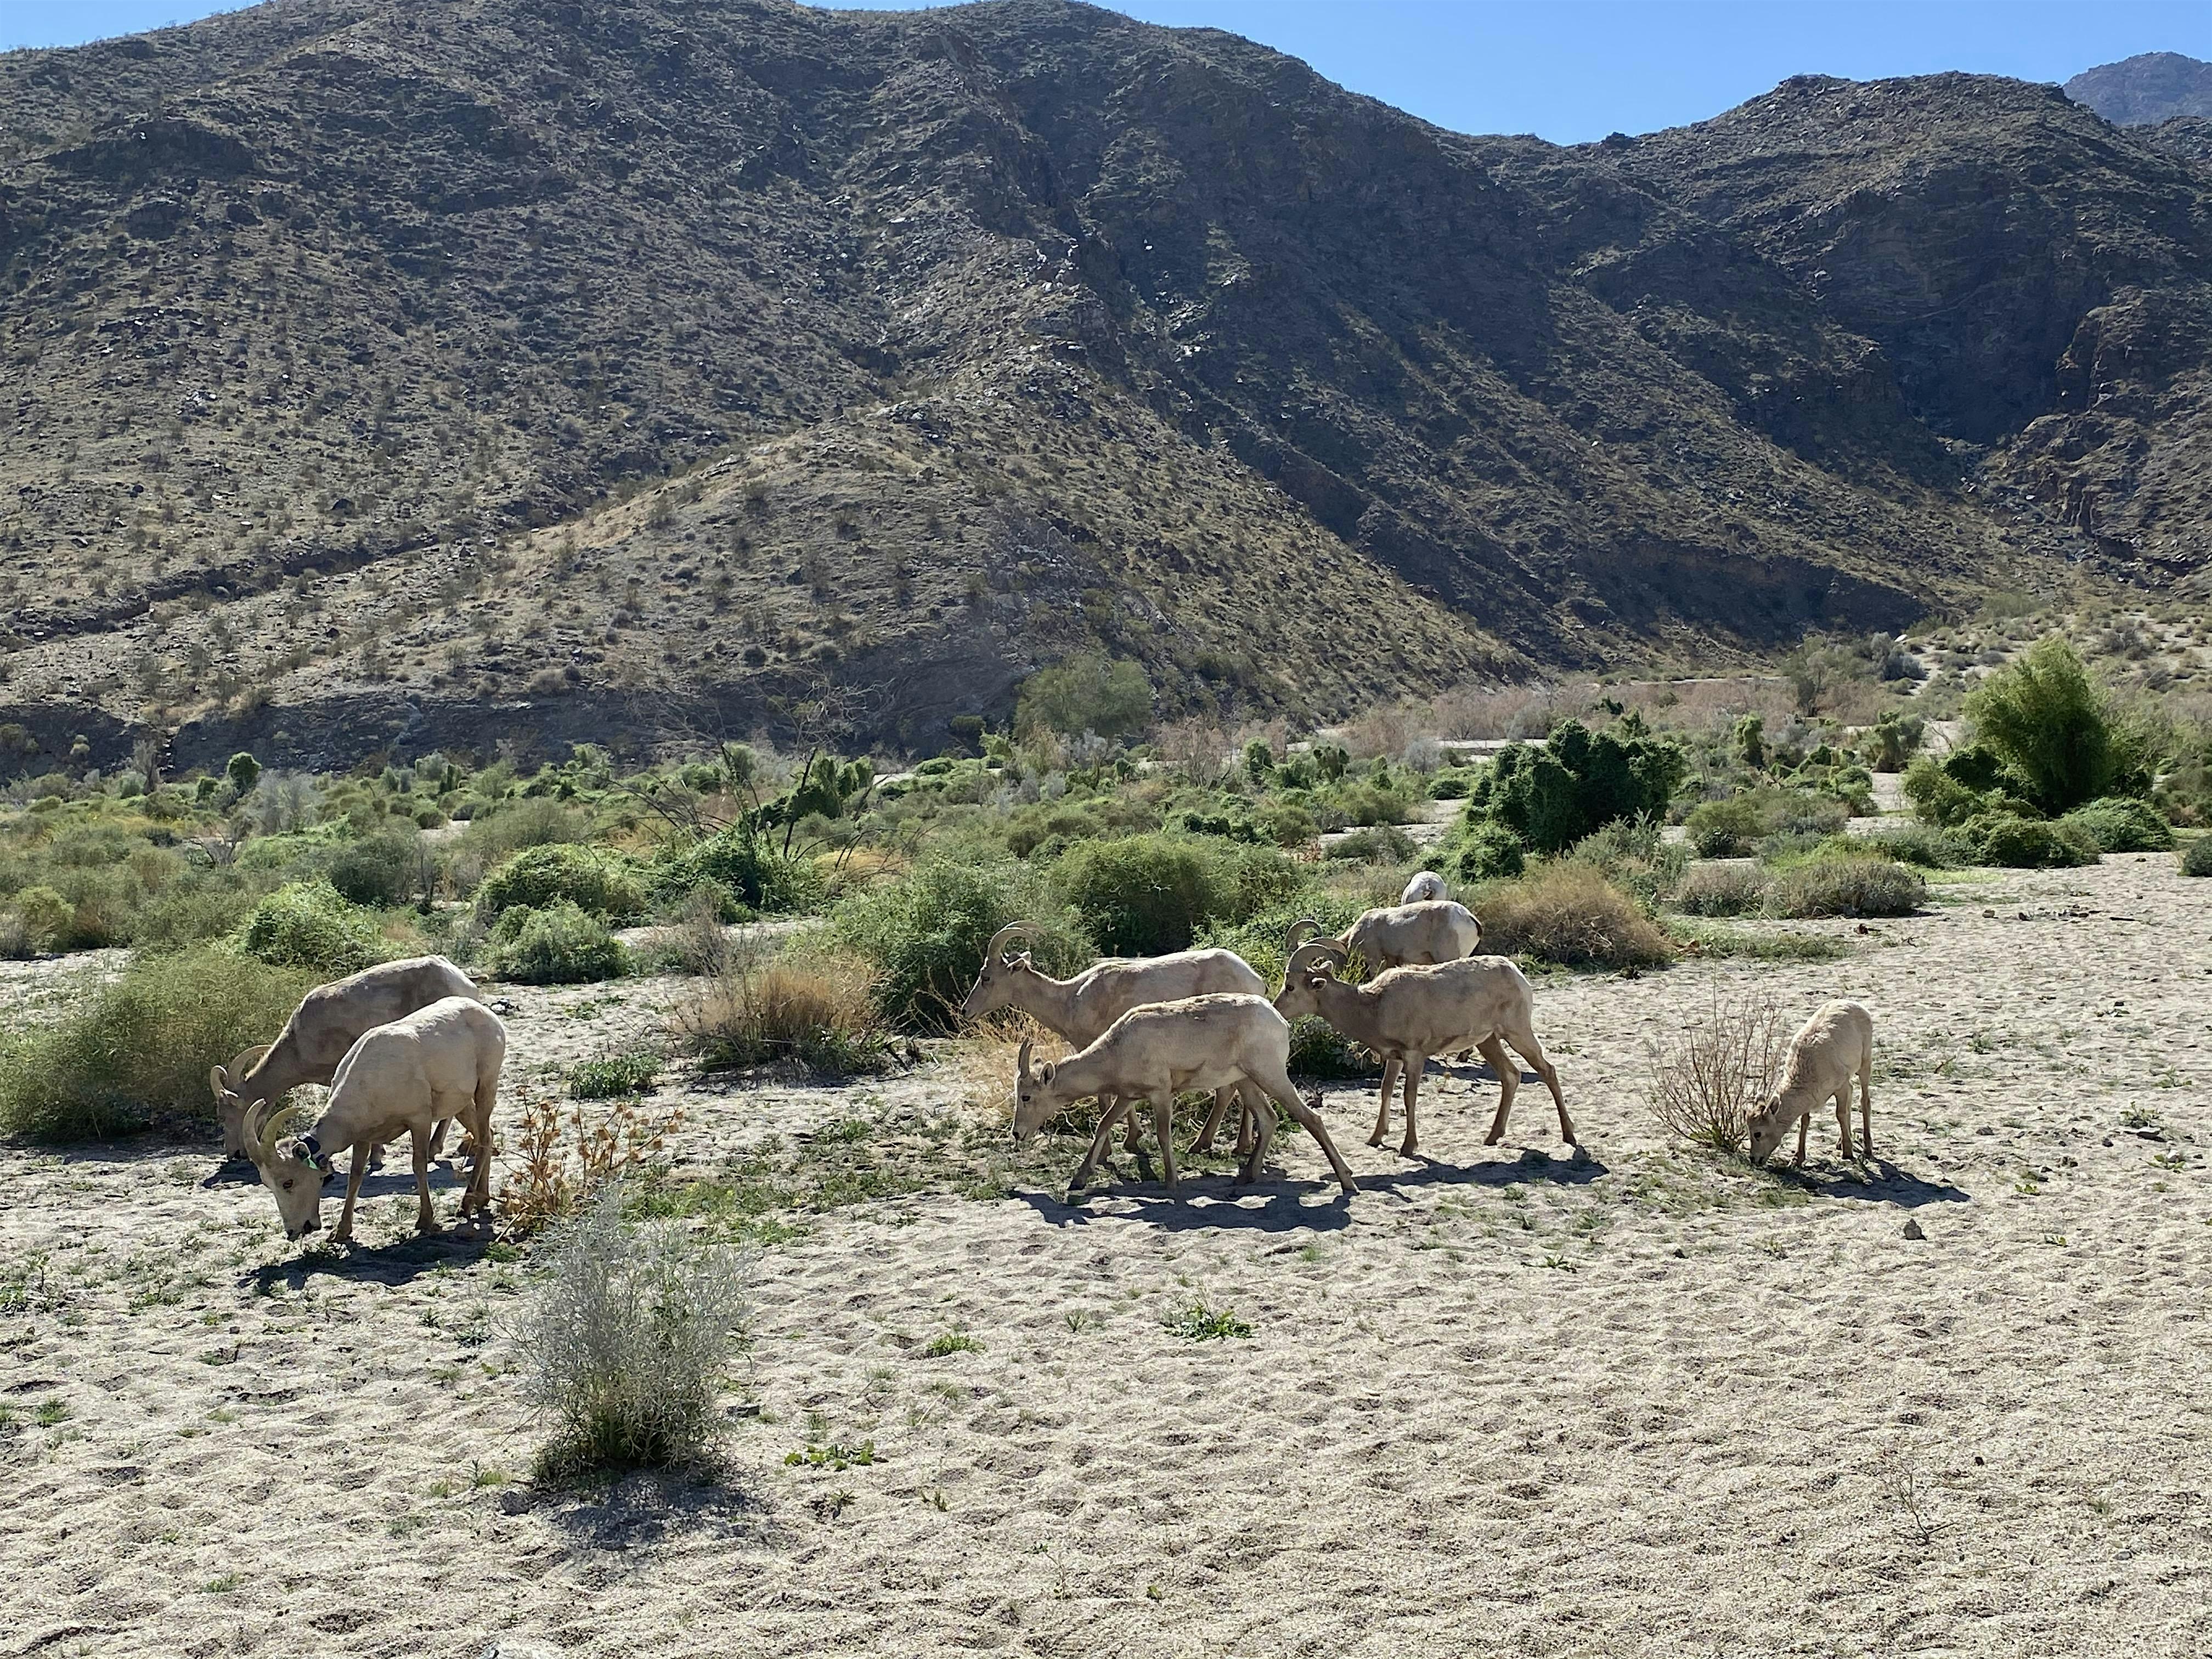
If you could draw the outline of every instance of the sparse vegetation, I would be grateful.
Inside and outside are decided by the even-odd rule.
[[[1568,967],[1638,968],[1662,965],[1672,958],[1673,945],[1644,911],[1592,864],[1560,860],[1540,864],[1518,880],[1495,884],[1475,896],[1471,904],[1484,927],[1484,949]]]
[[[1716,986],[1705,1007],[1669,1034],[1647,1039],[1648,1103],[1664,1130],[1681,1140],[1732,1157],[1742,1157],[1748,1143],[1750,1117],[1773,1091],[1787,1036],[1782,1015],[1771,1001],[1760,996],[1723,997]]]
[[[769,957],[750,951],[737,953],[717,972],[708,975],[691,1004],[678,1016],[686,1044],[711,1069],[795,1061],[823,1076],[842,1077],[881,1073],[893,1065],[890,1036],[880,1017],[874,976],[860,959],[810,952],[785,952]]]

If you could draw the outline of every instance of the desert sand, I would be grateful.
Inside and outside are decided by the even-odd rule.
[[[1256,1191],[1203,1175],[1174,1200],[1127,1159],[1087,1203],[1063,1201],[1081,1145],[1057,1137],[1012,1198],[925,1194],[830,1211],[756,1258],[757,1340],[712,1480],[629,1477],[607,1490],[538,1488],[527,1473],[544,1431],[519,1401],[504,1331],[532,1264],[486,1259],[480,1240],[407,1248],[406,1176],[382,1182],[353,1254],[289,1248],[259,1187],[210,1176],[210,1148],[173,1142],[1,1153],[0,1560],[8,1584],[0,1655],[2201,1655],[2212,1652],[2212,1229],[2203,1160],[2212,1109],[2212,888],[2154,854],[2075,871],[1950,878],[1923,915],[1842,933],[1846,957],[1541,981],[1536,1011],[1587,1147],[1570,1156],[1540,1087],[1524,1089],[1505,1145],[1482,1146],[1495,1086],[1462,1071],[1430,1077],[1419,1160],[1365,1146],[1372,1097],[1333,1085],[1326,1115],[1364,1189],[1339,1202],[1311,1143],[1292,1136]],[[1875,1165],[1864,1178],[1838,1164],[1828,1119],[1802,1182],[1749,1175],[1664,1144],[1643,1103],[1644,1041],[1718,988],[1766,991],[1796,1018],[1841,994],[1875,1013]],[[687,1170],[836,1120],[977,1113],[947,1062],[846,1089],[665,1085],[691,1113],[677,1146]],[[592,1043],[653,1030],[675,981],[512,995],[514,1093]],[[1249,1322],[1250,1338],[1193,1341],[1168,1323],[1196,1300]],[[871,1442],[872,1464],[791,1467],[794,1450]],[[976,1346],[927,1357],[946,1332]]]

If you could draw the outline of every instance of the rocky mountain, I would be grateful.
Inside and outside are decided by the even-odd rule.
[[[689,0],[284,0],[176,31],[0,59],[0,350],[10,368],[0,430],[0,712],[52,753],[81,732],[100,757],[158,727],[186,762],[251,743],[264,757],[330,765],[392,749],[659,741],[833,719],[878,740],[935,746],[951,714],[1005,712],[1024,673],[1091,646],[1144,662],[1166,713],[1239,708],[1323,712],[1462,678],[1663,659],[1741,660],[1815,629],[1887,628],[1994,583],[2034,586],[2087,560],[2118,579],[2157,582],[2212,560],[2204,496],[2212,173],[2041,87],[1962,75],[1866,85],[1805,77],[1698,127],[1577,148],[1441,132],[1228,34],[1164,29],[1056,0],[892,15]]]
[[[2139,54],[2082,72],[2063,83],[2066,95],[2116,125],[2124,126],[2155,125],[2181,117],[2212,118],[2212,64],[2174,52]]]

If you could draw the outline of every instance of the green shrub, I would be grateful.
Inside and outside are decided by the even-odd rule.
[[[1768,907],[1774,915],[1790,919],[1902,916],[1912,914],[1926,899],[1926,879],[1916,870],[1876,854],[1838,852],[1814,858],[1778,873],[1769,889]]]
[[[1981,743],[1994,753],[2030,801],[2045,813],[2058,814],[2102,796],[2147,792],[2150,782],[2150,749],[2142,734],[2116,716],[2107,691],[2092,678],[2077,654],[2063,636],[2053,634],[2040,640],[2017,660],[1990,674],[1967,697],[1964,709]]]
[[[737,825],[691,842],[665,846],[656,856],[649,872],[655,892],[665,899],[694,891],[703,883],[711,882],[732,896],[734,904],[723,919],[732,921],[750,919],[736,912],[737,905],[751,913],[776,915],[808,913],[820,906],[825,890],[820,873],[808,862],[781,857],[771,841],[747,825]]]
[[[49,952],[63,949],[73,933],[74,907],[54,888],[41,884],[18,890],[11,902],[11,908],[21,918],[30,949],[37,952]]]
[[[528,984],[567,984],[595,982],[623,976],[631,970],[629,952],[599,919],[567,899],[559,899],[543,909],[518,904],[502,912],[483,955],[485,969],[495,977]]]
[[[1759,910],[1765,902],[1767,883],[1764,872],[1751,864],[1716,862],[1692,866],[1686,874],[1673,901],[1683,914],[1702,916],[1738,916]]]
[[[635,1096],[649,1092],[654,1086],[661,1063],[659,1056],[644,1050],[633,1050],[604,1054],[580,1061],[569,1067],[567,1079],[568,1093],[573,1099],[592,1100]]]
[[[1092,954],[1076,922],[1036,869],[1014,861],[974,865],[941,858],[927,860],[900,880],[877,884],[844,901],[832,920],[832,935],[873,963],[877,970],[875,1000],[884,1018],[901,1030],[947,1031],[956,1025],[958,1006],[976,978],[988,939],[998,928],[1017,920],[1029,921],[1039,930],[1027,944],[1039,966],[1062,975],[1090,962]]]
[[[606,849],[574,843],[551,843],[523,849],[484,878],[477,896],[477,917],[489,924],[517,906],[542,911],[562,902],[603,921],[626,922],[642,918],[647,904],[645,884],[629,861]]]
[[[2062,833],[2069,826],[2081,830],[2102,854],[2172,850],[2176,843],[2172,826],[2162,815],[2145,801],[2130,797],[2105,797],[2076,809],[2058,822]]]
[[[1382,1066],[1370,1052],[1350,1041],[1319,1017],[1309,1016],[1292,1022],[1288,1070],[1295,1076],[1322,1079],[1352,1079],[1378,1075]]]
[[[108,984],[88,981],[63,1020],[0,1036],[0,1134],[34,1140],[70,1140],[112,1134],[141,1124],[153,1113],[175,1113],[211,1123],[214,1111],[207,1073],[246,1046],[271,1040],[318,975],[311,971],[267,965],[227,949],[213,947],[139,958]]]
[[[215,871],[187,878],[145,902],[139,911],[132,943],[143,950],[178,950],[224,938],[241,928],[259,896],[259,889],[245,884],[228,871]]]
[[[1150,722],[1153,694],[1139,663],[1127,659],[1110,660],[1096,652],[1085,652],[1031,675],[1022,685],[1016,723],[1025,728],[1042,726],[1070,737],[1088,731],[1107,737],[1132,735]]]
[[[1540,864],[1518,880],[1498,884],[1480,895],[1472,906],[1482,923],[1484,950],[1573,967],[1638,967],[1656,965],[1672,959],[1673,946],[1638,904],[1590,864],[1561,860]]]
[[[1416,848],[1411,838],[1397,827],[1386,825],[1360,829],[1344,836],[1327,848],[1327,854],[1330,859],[1382,865],[1407,864],[1415,857]]]
[[[1565,855],[1568,859],[1601,870],[1615,886],[1633,896],[1649,913],[1674,888],[1689,860],[1688,848],[1665,840],[1656,820],[1615,820],[1580,842]]]
[[[1200,925],[1229,914],[1215,864],[1203,844],[1194,840],[1142,835],[1110,842],[1085,842],[1069,851],[1055,872],[1059,885],[1100,950],[1109,956],[1149,956],[1187,949]]]
[[[289,883],[258,902],[246,925],[243,942],[246,953],[269,964],[311,969],[329,980],[356,972],[389,956],[374,915],[346,902],[326,881]]]
[[[386,908],[410,900],[418,884],[421,863],[421,842],[416,835],[386,832],[345,844],[332,857],[326,873],[331,884],[348,902]]]
[[[1924,823],[1904,823],[1884,827],[1863,838],[1869,846],[1900,862],[1928,869],[1950,869],[1972,863],[1974,849],[1962,835]]]
[[[1519,877],[1525,870],[1526,853],[1518,837],[1504,824],[1485,820],[1471,823],[1463,823],[1442,858],[1443,871],[1464,884]]]
[[[1703,803],[1691,811],[1685,823],[1689,842],[1700,858],[1720,859],[1748,856],[1755,842],[1768,831],[1757,803],[1751,795],[1741,793],[1721,799]]]
[[[1972,848],[1977,864],[2017,868],[2070,867],[2098,862],[2100,855],[2093,842],[2078,828],[2069,830],[2056,823],[2002,814],[1986,814],[1971,819],[1960,828],[1960,833]]]
[[[2212,835],[2199,836],[2181,850],[2178,862],[2182,875],[2191,877],[2212,877]]]
[[[1596,733],[1575,720],[1555,727],[1543,749],[1519,744],[1505,749],[1470,791],[1466,814],[1470,822],[1485,817],[1509,827],[1526,847],[1542,852],[1560,852],[1613,820],[1661,817],[1687,766],[1686,756],[1673,740],[1650,736],[1636,716],[1630,714]]]
[[[1932,827],[1955,829],[1989,810],[1984,793],[1965,783],[1934,758],[1923,756],[1913,761],[1905,774],[1901,790],[1919,821]]]

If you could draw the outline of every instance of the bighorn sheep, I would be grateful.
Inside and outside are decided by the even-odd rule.
[[[1381,1054],[1385,1062],[1378,1118],[1369,1144],[1380,1146],[1388,1130],[1393,1086],[1402,1067],[1407,1125],[1401,1154],[1412,1157],[1418,1149],[1416,1105],[1419,1079],[1428,1057],[1473,1047],[1490,1063],[1500,1079],[1500,1100],[1485,1144],[1501,1140],[1519,1083],[1519,1067],[1505,1053],[1505,1044],[1532,1064],[1555,1098],[1562,1140],[1575,1145],[1576,1136],[1554,1070],[1533,1030],[1533,992],[1523,974],[1507,958],[1492,956],[1389,969],[1358,987],[1337,981],[1334,967],[1345,955],[1343,945],[1327,939],[1304,944],[1293,951],[1274,1008],[1287,1019],[1317,1013],[1341,1034]]]
[[[1850,1111],[1852,1078],[1858,1079],[1864,1155],[1872,1156],[1870,1078],[1872,1064],[1872,1022],[1868,1009],[1856,1001],[1837,1000],[1824,1004],[1793,1036],[1780,1085],[1749,1121],[1753,1162],[1763,1163],[1774,1152],[1793,1122],[1798,1132],[1795,1166],[1803,1167],[1810,1117],[1820,1104],[1833,1098],[1840,1132],[1840,1156],[1848,1162],[1853,1156]]]
[[[295,1240],[319,1230],[321,1191],[331,1166],[324,1145],[353,1147],[343,1212],[332,1242],[349,1242],[356,1197],[371,1149],[404,1133],[411,1137],[419,1197],[417,1231],[433,1231],[435,1219],[428,1180],[435,1125],[458,1117],[474,1136],[480,1152],[462,1198],[461,1214],[488,1212],[490,1200],[491,1118],[506,1047],[504,1027],[498,1016],[475,999],[453,995],[363,1033],[339,1063],[325,1109],[302,1135],[283,1134],[286,1115],[280,1105],[258,1097],[246,1110],[242,1125],[247,1150],[276,1203],[289,1239]]]
[[[1423,902],[1447,900],[1448,890],[1443,878],[1433,871],[1422,871],[1410,878],[1401,895],[1401,905],[1404,906]]]
[[[280,1104],[289,1090],[303,1085],[328,1085],[355,1042],[365,1032],[450,996],[482,1000],[468,975],[441,956],[386,962],[308,992],[271,1045],[242,1051],[226,1066],[213,1066],[210,1079],[217,1105],[226,1158],[246,1152],[242,1129],[246,1103],[258,1098]]]
[[[1054,980],[1036,966],[1027,951],[1016,954],[1007,949],[1015,939],[1033,931],[1029,923],[1017,922],[999,929],[988,943],[980,975],[960,1008],[963,1018],[972,1019],[1006,1006],[1026,1012],[1078,1048],[1089,1045],[1131,1008],[1213,993],[1266,996],[1265,981],[1239,956],[1223,949],[1186,951],[1147,959],[1105,959],[1069,980]],[[1193,1151],[1207,1152],[1225,1109],[1237,1091],[1232,1087],[1221,1087]],[[1249,1152],[1252,1122],[1261,1103],[1255,1099],[1240,1127],[1238,1152]],[[1124,1149],[1134,1152],[1139,1139],[1139,1118],[1128,1112]],[[1103,1124],[1121,1116],[1121,1103],[1107,1096],[1100,1101]]]
[[[1389,968],[1442,963],[1473,956],[1480,943],[1481,927],[1479,920],[1463,906],[1449,900],[1422,900],[1364,912],[1334,941],[1322,939],[1362,957],[1370,974]],[[1304,942],[1324,934],[1321,921],[1307,917],[1291,924],[1285,939],[1285,953],[1294,952]]]
[[[1288,1076],[1289,1024],[1261,995],[1212,994],[1136,1007],[1124,1014],[1079,1054],[1031,1072],[1030,1043],[1020,1048],[1013,1125],[1016,1145],[1026,1145],[1041,1126],[1072,1102],[1088,1096],[1151,1102],[1170,1192],[1177,1191],[1178,1179],[1170,1119],[1177,1091],[1253,1085],[1279,1103],[1313,1135],[1347,1195],[1357,1191],[1356,1182],[1334,1146],[1321,1118],[1297,1094]],[[1256,1139],[1237,1179],[1241,1183],[1255,1180],[1275,1130],[1273,1112],[1256,1112]],[[1114,1120],[1104,1119],[1070,1186],[1083,1187],[1105,1150]]]

